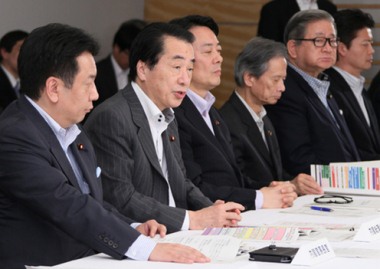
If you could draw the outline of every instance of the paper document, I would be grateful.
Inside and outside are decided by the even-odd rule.
[[[241,240],[230,236],[223,235],[217,236],[206,236],[202,235],[182,236],[178,234],[171,234],[173,235],[168,235],[164,238],[157,239],[157,242],[177,243],[192,247],[198,250],[208,257],[213,261],[230,261],[235,259],[239,251]]]
[[[294,227],[288,227],[266,226],[252,226],[248,227],[223,228],[207,228],[203,231],[202,235],[227,235],[246,240],[268,241],[285,242],[293,242],[297,240],[299,235],[298,228]]]

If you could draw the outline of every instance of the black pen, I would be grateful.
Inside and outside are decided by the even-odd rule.
[[[313,206],[311,206],[310,209],[319,211],[328,212],[332,212],[333,210],[333,209],[325,207]]]

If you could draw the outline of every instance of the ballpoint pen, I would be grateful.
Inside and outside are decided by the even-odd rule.
[[[310,209],[319,211],[328,212],[332,212],[333,210],[333,209],[325,207],[315,206],[311,206]]]

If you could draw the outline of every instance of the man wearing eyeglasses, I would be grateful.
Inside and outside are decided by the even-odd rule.
[[[365,79],[360,73],[371,68],[374,54],[372,30],[375,24],[371,15],[358,9],[346,9],[340,11],[334,15],[340,41],[337,51],[338,58],[335,66],[325,71],[330,77],[331,84],[330,89],[339,106],[342,111],[357,147],[362,160],[375,160],[380,159],[380,134],[378,122],[375,112],[370,99],[364,87]]]
[[[296,13],[290,20],[285,29],[284,39],[288,52],[288,60],[287,77],[284,82],[286,90],[276,105],[267,107],[268,114],[272,121],[277,132],[281,151],[284,167],[290,174],[310,173],[310,164],[327,164],[331,162],[360,161],[357,149],[346,123],[340,112],[335,100],[329,92],[330,83],[327,76],[323,71],[334,65],[336,60],[336,52],[339,41],[336,34],[336,29],[333,17],[325,11],[319,10],[307,10]]]

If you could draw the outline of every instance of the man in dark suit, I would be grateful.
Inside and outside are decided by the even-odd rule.
[[[201,189],[204,194],[214,201],[219,199],[238,202],[242,204],[248,209],[283,207],[291,206],[296,196],[293,186],[289,184],[275,187],[265,187],[258,191],[246,187],[245,180],[239,169],[233,152],[229,130],[216,109],[212,105],[215,99],[209,91],[220,84],[221,64],[223,59],[221,55],[221,46],[217,38],[218,32],[218,26],[212,18],[205,16],[191,15],[186,17],[173,20],[172,23],[180,25],[194,34],[195,38],[193,44],[195,59],[193,75],[187,95],[181,105],[175,109],[175,113],[179,128],[182,153],[188,177]]]
[[[93,147],[81,128],[77,124],[92,107],[92,103],[98,96],[94,82],[96,71],[94,56],[98,49],[97,43],[82,30],[59,24],[50,24],[34,30],[22,46],[19,59],[19,72],[25,95],[8,107],[0,117],[0,258],[1,268],[22,268],[26,265],[54,265],[101,252],[118,259],[127,257],[140,260],[176,261],[185,262],[208,261],[205,257],[196,250],[176,244],[158,244],[138,232],[153,236],[156,232],[165,235],[165,227],[152,220],[142,224],[135,223],[136,230],[130,226],[132,220],[122,215],[109,205],[103,202],[100,178],[100,168],[96,168],[96,160]]]
[[[15,30],[7,33],[1,38],[0,43],[0,112],[6,108],[10,103],[18,98],[19,94],[20,87],[17,63],[20,48],[28,34],[27,32],[19,30]]]
[[[357,149],[343,116],[341,114],[334,98],[328,91],[330,84],[322,72],[333,65],[336,60],[336,50],[338,43],[333,16],[324,11],[316,10],[299,11],[288,23],[285,30],[285,34],[289,60],[285,82],[286,90],[276,105],[266,106],[266,110],[275,127],[280,146],[284,169],[291,174],[310,173],[310,164],[328,164],[332,162],[347,162],[360,160]]]
[[[374,51],[372,44],[373,40],[371,29],[374,27],[375,23],[371,15],[358,9],[345,9],[337,12],[334,16],[340,41],[337,51],[338,55],[335,66],[325,71],[329,76],[330,84],[330,90],[336,100],[338,105],[344,116],[359,152],[359,154],[362,160],[376,160],[380,159],[380,134],[378,122],[375,112],[366,90],[364,88],[365,78],[361,75],[362,72],[371,68]]]
[[[380,128],[380,122],[379,122],[380,116],[380,69],[375,76],[374,76],[368,89],[368,94],[370,98],[372,104],[379,123],[379,128]]]
[[[94,145],[103,173],[103,180],[105,199],[117,207],[120,212],[139,221],[153,218],[167,226],[169,232],[191,229],[201,229],[212,226],[234,225],[240,218],[238,212],[228,212],[233,209],[242,210],[242,206],[235,203],[225,203],[219,202],[215,205],[186,177],[180,150],[177,127],[172,108],[178,106],[182,101],[190,82],[194,58],[194,54],[191,44],[193,38],[192,34],[177,26],[161,23],[148,25],[136,38],[130,53],[130,84],[120,92],[96,108],[87,121],[85,127]]]
[[[94,102],[94,107],[115,94],[122,89],[128,84],[129,62],[129,58],[130,50],[133,40],[146,24],[144,21],[137,19],[133,19],[122,23],[114,36],[112,47],[112,53],[108,56],[97,63],[97,75],[95,82],[99,95],[99,99]]]
[[[284,42],[284,30],[287,23],[292,16],[296,13],[301,10],[318,9],[326,11],[332,15],[337,12],[337,8],[331,1],[327,0],[310,0],[306,1],[288,0],[274,0],[265,4],[262,8],[260,14],[260,19],[259,19],[257,36],[259,36],[270,39],[280,42]]]
[[[274,128],[265,110],[264,105],[277,103],[286,87],[283,82],[286,77],[287,55],[285,46],[281,43],[257,37],[248,42],[236,59],[234,76],[237,87],[229,99],[223,106],[220,111],[230,130],[233,147],[237,162],[243,174],[248,175],[250,180],[249,185],[258,188],[271,185],[279,184],[278,180],[282,181],[289,180],[295,185],[298,194],[322,194],[322,190],[311,176],[306,174],[300,174],[294,178],[283,170],[279,147]]]

